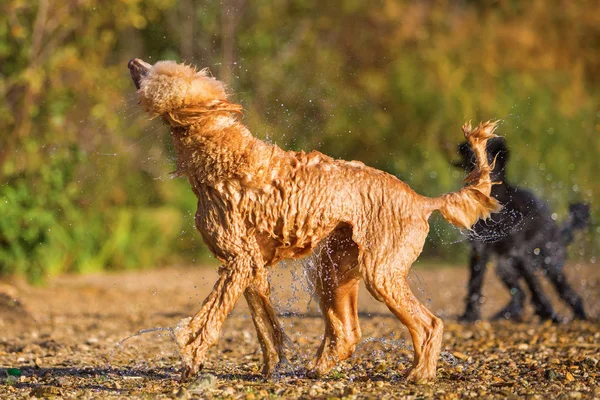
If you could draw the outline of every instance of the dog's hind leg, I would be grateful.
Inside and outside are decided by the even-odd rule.
[[[574,314],[574,318],[585,320],[588,318],[584,308],[583,300],[572,288],[568,282],[564,274],[562,262],[552,265],[548,265],[545,269],[547,276],[556,288],[560,296],[572,309]]]
[[[267,375],[273,374],[281,364],[289,365],[285,353],[285,347],[290,341],[285,334],[278,320],[274,309],[270,300],[270,287],[267,275],[268,270],[264,267],[256,270],[253,283],[245,290],[244,295],[250,309],[263,355],[263,367],[262,374]]]
[[[316,356],[308,365],[308,375],[312,377],[323,375],[328,371],[338,362],[348,358],[352,355],[360,338],[361,334],[358,318],[357,302],[360,277],[357,266],[358,247],[352,240],[352,232],[349,226],[342,225],[327,238],[325,243],[318,249],[318,264],[309,271],[309,277],[316,292],[323,317],[325,321],[325,335]]]
[[[509,291],[511,297],[509,303],[500,311],[495,314],[491,319],[493,320],[502,319],[513,320],[517,321],[521,320],[523,314],[526,295],[520,283],[521,274],[515,265],[516,261],[514,258],[503,258],[498,259],[496,270],[498,276]]]
[[[363,275],[367,288],[375,298],[385,303],[390,310],[408,329],[412,339],[414,350],[413,366],[408,370],[407,380],[417,382],[431,380],[436,377],[436,365],[440,354],[443,335],[443,322],[421,304],[412,292],[406,280],[406,276],[412,263],[416,257],[408,258],[411,251],[407,250],[407,254],[399,254],[394,263],[386,265],[364,265]]]
[[[535,265],[527,264],[522,260],[518,265],[518,270],[522,272],[524,278],[531,293],[531,301],[534,307],[536,315],[537,315],[543,320],[551,320],[555,322],[560,322],[563,320],[555,312],[550,301],[545,294],[535,274]]]

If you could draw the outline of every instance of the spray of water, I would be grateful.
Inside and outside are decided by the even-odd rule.
[[[443,232],[439,226],[434,226],[433,230],[436,234],[440,243],[444,245],[450,245],[460,243],[467,241],[475,241],[487,243],[492,243],[497,242],[523,229],[525,222],[525,216],[521,213],[515,210],[509,210],[503,209],[499,212],[495,213],[493,217],[486,220],[480,220],[477,224],[476,229],[472,230],[460,230],[454,227],[454,231],[459,233],[458,237]]]
[[[167,332],[174,343],[176,339],[175,337],[174,328],[168,327],[155,327],[141,330],[136,333],[129,336],[121,340],[116,344],[114,349],[110,353],[108,359],[108,366],[110,367],[113,359],[117,351],[121,351],[123,349],[123,345],[128,341],[134,338],[142,335],[147,333],[160,332]]]

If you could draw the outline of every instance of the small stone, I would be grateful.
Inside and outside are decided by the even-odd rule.
[[[583,361],[583,363],[587,366],[592,368],[596,366],[598,363],[598,359],[595,358],[590,356],[587,356]]]
[[[213,389],[216,384],[217,379],[214,375],[210,374],[204,374],[199,376],[196,380],[187,387],[188,392],[196,394],[201,393],[207,390]]]
[[[181,387],[175,395],[177,399],[182,399],[186,400],[190,398],[189,392],[188,392],[186,388],[182,387]]]
[[[387,371],[388,368],[385,362],[382,362],[378,364],[375,369],[377,373],[378,372],[383,372]]]
[[[553,380],[557,378],[557,374],[554,370],[550,369],[547,369],[545,372],[545,378],[548,380]]]
[[[4,383],[9,386],[15,385],[19,380],[17,377],[10,375],[9,375],[5,378],[5,382]]]
[[[60,386],[67,386],[69,382],[69,380],[68,378],[64,376],[61,376],[57,378],[57,385]]]
[[[571,398],[577,399],[582,397],[582,392],[572,391],[568,394],[570,399]]]
[[[33,388],[30,394],[32,396],[33,396],[41,398],[53,398],[61,395],[61,391],[57,388],[52,386],[40,386]]]
[[[347,386],[349,387],[346,387],[343,394],[344,396],[348,396],[353,395],[358,393],[358,391],[355,387],[351,386]]]
[[[236,392],[234,388],[232,387],[227,387],[222,390],[222,395],[225,396],[233,396]]]

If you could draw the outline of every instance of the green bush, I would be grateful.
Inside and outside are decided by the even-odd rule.
[[[96,208],[82,207],[84,184],[74,179],[77,166],[86,162],[85,157],[78,149],[73,148],[49,158],[50,162],[38,170],[12,177],[0,187],[0,244],[0,275],[23,275],[33,282],[41,282],[48,276],[69,272],[87,273],[100,271],[145,268],[180,260],[180,252],[198,251],[194,244],[194,238],[181,233],[190,222],[185,222],[182,211],[172,206],[148,207],[118,207]]]

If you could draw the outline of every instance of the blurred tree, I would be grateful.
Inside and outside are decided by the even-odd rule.
[[[146,162],[153,158],[164,159],[164,144],[160,141],[145,148],[137,144],[140,129],[149,129],[144,119],[124,120],[124,112],[142,113],[135,104],[128,105],[123,95],[130,86],[127,80],[126,60],[114,57],[118,49],[130,42],[125,39],[127,31],[136,34],[174,2],[162,0],[139,2],[66,1],[57,5],[45,0],[30,2],[11,0],[3,3],[0,18],[0,92],[5,100],[0,105],[0,174],[4,183],[0,188],[0,194],[4,200],[0,205],[4,218],[0,228],[0,274],[24,273],[33,280],[42,280],[47,274],[69,271],[85,271],[106,268],[132,268],[173,260],[170,247],[173,243],[190,242],[180,236],[182,229],[192,224],[183,224],[181,214],[160,208],[174,195],[168,192],[181,189],[172,182],[155,180],[156,165]],[[154,206],[154,212],[139,207]],[[131,251],[137,245],[141,252]]]

